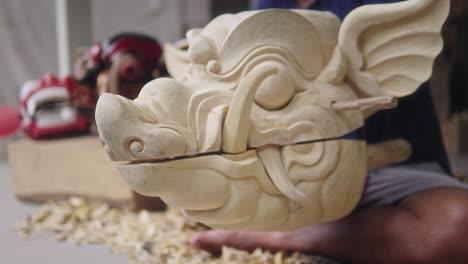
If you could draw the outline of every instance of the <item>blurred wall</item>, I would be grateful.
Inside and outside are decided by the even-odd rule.
[[[211,14],[210,9],[210,0],[134,0],[130,1],[126,0],[92,0],[92,16],[93,38],[97,40],[105,38],[118,32],[127,31],[131,31],[140,32],[155,36],[163,42],[170,42],[175,41],[183,37],[185,28],[200,27],[204,26],[210,19]]]
[[[20,86],[25,80],[38,78],[47,72],[56,72],[57,66],[56,51],[54,13],[54,0],[0,0],[0,105],[9,104],[17,106],[17,97]],[[0,160],[6,158],[6,140],[0,139]]]

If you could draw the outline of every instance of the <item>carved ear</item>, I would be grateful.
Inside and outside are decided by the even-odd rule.
[[[441,28],[449,12],[449,0],[409,0],[397,3],[364,6],[353,11],[345,19],[339,33],[339,46],[349,63],[348,74],[358,95],[362,97],[385,95],[391,95],[399,97],[413,93],[420,85],[431,76],[433,61],[440,51],[443,45],[440,33]]]
[[[164,44],[164,58],[167,69],[169,73],[174,79],[178,80],[182,80],[185,76],[191,62],[187,51],[179,48],[171,44]]]
[[[167,69],[171,76],[181,81],[185,76],[191,63],[198,64],[206,64],[208,60],[213,59],[218,51],[218,47],[222,45],[222,43],[233,26],[235,27],[241,18],[235,15],[230,14],[226,14],[217,17],[207,24],[204,29],[193,29],[188,31],[186,35],[186,43],[188,47],[187,51],[179,47],[169,44],[165,44],[164,56]]]

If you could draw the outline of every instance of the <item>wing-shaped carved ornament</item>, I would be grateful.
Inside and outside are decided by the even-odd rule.
[[[440,34],[440,30],[449,12],[449,0],[410,0],[392,4],[364,6],[353,11],[344,19],[339,35],[339,46],[348,63],[348,76],[353,83],[356,93],[361,97],[377,96],[384,94],[399,97],[411,94],[424,82],[429,78],[432,72],[432,65],[435,58],[441,51],[443,44]]]

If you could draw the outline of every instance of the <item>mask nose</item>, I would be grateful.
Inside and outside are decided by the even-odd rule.
[[[122,97],[104,92],[99,98],[96,108],[95,116],[98,132],[103,143],[104,149],[112,160],[116,161],[121,160],[126,160],[125,150],[118,147],[121,144],[126,140],[122,135],[127,134],[129,120],[133,119],[131,111],[129,111],[132,105],[130,101]]]
[[[104,143],[104,148],[113,161],[146,161],[157,160],[165,158],[171,158],[188,154],[187,151],[186,141],[187,136],[184,136],[183,129],[174,122],[167,118],[166,122],[160,122],[160,118],[158,114],[162,115],[162,113],[153,112],[151,106],[156,107],[157,102],[149,101],[145,103],[132,101],[118,95],[104,94],[99,98],[96,110],[96,122],[98,131],[101,139]]]

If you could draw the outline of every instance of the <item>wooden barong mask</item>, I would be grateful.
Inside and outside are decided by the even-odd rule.
[[[159,78],[147,83],[134,101],[116,95],[104,94],[99,100],[96,113],[98,130],[106,151],[114,161],[119,161],[121,174],[132,189],[149,196],[159,196],[171,206],[180,208],[187,217],[212,227],[227,229],[270,230],[287,230],[337,220],[349,214],[361,198],[367,172],[366,143],[362,140],[344,139],[346,135],[362,126],[366,118],[381,109],[395,106],[395,98],[411,94],[430,76],[434,59],[442,48],[440,30],[449,10],[449,0],[410,0],[398,3],[362,6],[350,13],[342,23],[331,13],[306,10],[286,10],[276,9],[223,15],[216,18],[203,29],[188,31],[188,50],[182,50],[170,45],[165,46],[165,60],[173,78]]]

